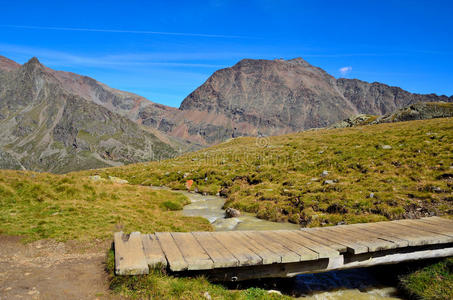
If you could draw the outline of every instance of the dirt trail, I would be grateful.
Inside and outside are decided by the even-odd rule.
[[[104,266],[106,251],[110,246],[110,242],[84,242],[72,241],[61,243],[50,240],[42,240],[27,244],[22,243],[20,237],[0,236],[0,300],[9,299],[122,299],[109,291],[108,286],[107,275],[104,270]]]

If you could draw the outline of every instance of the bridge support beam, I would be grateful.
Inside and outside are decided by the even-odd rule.
[[[208,270],[191,272],[181,272],[174,275],[183,276],[191,276],[203,274],[213,281],[225,282],[230,281],[239,281],[263,278],[273,278],[291,277],[302,274],[311,273],[318,273],[338,270],[373,266],[398,263],[426,259],[448,257],[453,256],[453,244],[438,245],[415,247],[410,247],[355,255],[346,253],[337,257],[322,259],[311,261],[281,264],[257,265],[248,267],[226,268]]]

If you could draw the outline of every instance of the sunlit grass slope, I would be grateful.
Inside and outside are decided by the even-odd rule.
[[[119,184],[108,181],[95,181],[81,174],[57,175],[24,171],[12,171],[0,170],[0,234],[24,236],[24,242],[47,238],[63,241],[68,240],[81,240],[89,242],[95,239],[111,239],[114,231],[122,230],[127,232],[136,231],[146,232],[165,231],[195,231],[212,230],[208,220],[200,218],[184,217],[179,211],[189,201],[184,195],[167,191],[155,191],[147,187]],[[107,268],[111,289],[127,297],[142,299],[203,299],[206,292],[214,299],[289,299],[289,297],[268,294],[263,289],[252,289],[237,291],[231,291],[220,285],[211,284],[204,278],[177,278],[166,275],[164,271],[154,270],[150,275],[138,276],[114,276],[113,251],[108,254]]]
[[[164,185],[178,189],[184,189],[186,180],[194,180],[192,189],[211,194],[219,193],[227,197],[227,206],[254,213],[261,218],[277,221],[288,221],[309,226],[376,221],[430,215],[453,214],[453,118],[436,119],[364,126],[350,128],[313,130],[294,134],[265,138],[237,138],[206,149],[170,160],[81,172],[77,176],[93,174],[118,176],[138,185]]]
[[[111,182],[95,182],[88,178],[74,175],[58,175],[20,171],[12,171],[0,170],[0,233],[12,235],[26,236],[28,240],[33,240],[45,238],[53,238],[59,240],[68,240],[73,239],[86,240],[111,238],[114,231],[124,230],[128,232],[133,231],[151,232],[158,231],[177,231],[210,230],[209,222],[201,218],[190,218],[182,216],[179,212],[169,210],[166,204],[171,203],[177,208],[190,202],[187,198],[181,194],[164,191],[154,191],[147,187],[115,184]]]

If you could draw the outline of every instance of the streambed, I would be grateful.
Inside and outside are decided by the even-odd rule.
[[[378,272],[376,268],[366,268],[349,270],[328,272],[319,274],[312,274],[300,275],[286,281],[280,290],[284,290],[299,297],[297,299],[314,299],[348,300],[352,299],[365,300],[402,299],[396,296],[397,292],[394,282],[388,280],[385,275],[385,269]],[[251,214],[243,213],[240,217],[234,218],[225,218],[225,212],[222,208],[225,202],[225,198],[209,195],[204,195],[182,191],[176,191],[185,195],[190,199],[191,203],[185,206],[182,213],[187,216],[199,216],[208,219],[216,231],[247,230],[268,230],[299,229],[299,225],[288,223],[277,223],[259,219]],[[279,283],[276,281],[276,288],[279,289]],[[165,188],[158,188],[152,187],[156,189],[167,189]]]

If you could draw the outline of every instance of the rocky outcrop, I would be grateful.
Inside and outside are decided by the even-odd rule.
[[[35,58],[22,66],[8,71],[0,71],[0,149],[17,163],[12,165],[0,158],[0,168],[25,168],[30,170],[55,172],[59,173],[82,169],[103,167],[170,157],[177,153],[174,149],[151,133],[143,129],[137,124],[128,119],[117,114],[108,109],[69,91],[61,85],[61,81]]]
[[[373,124],[397,122],[405,121],[430,119],[437,118],[453,117],[453,103],[443,102],[419,102],[405,107],[394,112],[381,116],[360,114],[346,119],[329,127],[332,128],[342,128]]]
[[[25,169],[22,165],[14,156],[7,152],[1,149],[0,150],[0,167],[6,169],[17,170],[21,170]]]
[[[384,123],[405,121],[429,119],[438,118],[453,117],[453,103],[439,102],[431,102],[425,103],[421,102],[419,103],[413,104],[398,110],[392,113],[382,116],[372,123]]]

